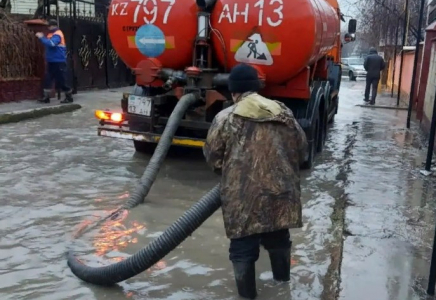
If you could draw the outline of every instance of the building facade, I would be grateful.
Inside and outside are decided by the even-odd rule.
[[[11,6],[12,4],[11,12],[12,14],[29,15],[33,15],[37,8],[39,0],[11,0]],[[95,7],[94,0],[86,0],[86,2],[76,1],[76,12],[79,12],[80,15],[93,16],[95,15]],[[59,9],[60,14],[71,11],[72,9],[72,3],[62,2],[64,1],[58,1]],[[56,10],[54,5],[52,5],[51,8],[52,15],[55,15]]]

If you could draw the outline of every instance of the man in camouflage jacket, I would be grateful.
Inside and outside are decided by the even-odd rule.
[[[299,166],[304,161],[307,145],[305,134],[291,112],[283,103],[266,99],[255,92],[261,90],[257,72],[252,66],[241,64],[232,69],[229,79],[229,88],[235,104],[220,112],[212,122],[204,148],[204,154],[209,165],[218,173],[222,174],[221,183],[221,197],[223,216],[227,236],[231,239],[230,248],[230,260],[232,261],[239,295],[245,298],[254,299],[257,295],[255,283],[255,263],[259,256],[259,250],[261,243],[269,253],[274,279],[280,281],[290,281],[290,251],[291,245],[289,229],[302,227],[302,208],[300,198],[300,181]]]

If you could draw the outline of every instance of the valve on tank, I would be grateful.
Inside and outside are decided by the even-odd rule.
[[[196,3],[199,8],[204,11],[211,12],[215,5],[217,1],[218,0],[196,0]]]

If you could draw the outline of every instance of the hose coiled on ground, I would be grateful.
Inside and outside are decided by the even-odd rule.
[[[144,248],[124,261],[107,266],[94,268],[85,265],[76,259],[73,253],[68,253],[68,265],[73,273],[83,281],[97,285],[108,286],[112,285],[130,278],[144,271],[156,263],[174,249],[190,235],[221,206],[220,195],[220,187],[218,184],[204,196],[193,206],[187,211],[160,236]]]
[[[188,94],[181,97],[171,114],[157,146],[135,190],[131,194],[128,201],[109,215],[100,220],[93,225],[83,230],[75,236],[76,239],[91,229],[97,227],[107,220],[116,217],[121,212],[125,210],[131,209],[142,203],[149,192],[158,174],[160,168],[167,154],[172,142],[172,140],[187,109],[198,101],[198,97],[193,94]]]

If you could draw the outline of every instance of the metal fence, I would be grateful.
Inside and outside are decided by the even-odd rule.
[[[107,25],[108,1],[92,2],[81,0],[72,1],[66,6],[59,10],[58,15],[53,14],[53,9],[48,10],[50,15],[45,17],[58,19],[60,28],[63,32],[66,40],[68,52],[68,80],[75,91],[83,89],[126,86],[132,84],[134,79],[132,72],[121,60],[113,48],[108,35]]]

